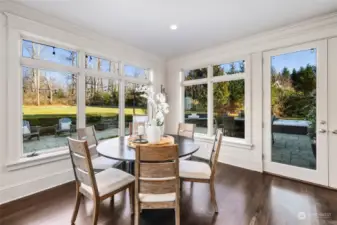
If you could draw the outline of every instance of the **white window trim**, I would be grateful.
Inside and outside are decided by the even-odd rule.
[[[7,82],[8,87],[7,90],[8,99],[7,108],[8,119],[7,128],[8,133],[6,150],[7,148],[6,168],[9,170],[15,170],[61,160],[69,158],[69,151],[67,146],[39,151],[39,156],[29,157],[25,157],[29,154],[23,154],[22,119],[22,115],[23,111],[22,107],[23,103],[22,94],[22,67],[27,67],[62,72],[76,73],[78,78],[77,83],[77,128],[85,127],[86,122],[85,119],[85,76],[94,76],[112,79],[119,80],[119,94],[120,98],[119,113],[120,117],[119,122],[119,135],[125,135],[125,117],[124,113],[125,101],[124,91],[126,82],[131,82],[137,84],[147,84],[152,86],[153,82],[153,71],[149,68],[149,75],[148,79],[126,77],[123,72],[124,66],[123,62],[118,63],[118,72],[101,72],[85,68],[85,54],[93,51],[86,51],[82,49],[53,40],[51,40],[34,35],[30,33],[7,26],[8,35],[7,56],[8,62],[7,73],[9,74]],[[26,40],[35,42],[39,44],[49,45],[69,50],[78,52],[77,66],[67,66],[44,60],[39,60],[22,57],[22,40]],[[103,58],[114,62],[118,62],[116,59],[110,59],[110,57],[102,57],[97,54],[92,54],[92,56]],[[148,68],[137,65],[134,65],[140,68]],[[148,112],[151,112],[148,105]],[[131,66],[135,64],[127,63]]]
[[[25,168],[39,165],[53,162],[61,160],[68,159],[69,157],[69,149],[66,147],[61,150],[52,152],[49,152],[45,154],[41,154],[37,156],[33,157],[29,157],[19,158],[19,159],[12,162],[8,162],[6,165],[8,171],[18,170],[21,169]]]
[[[218,82],[222,82],[235,80],[239,80],[243,79],[245,82],[245,138],[236,138],[223,136],[223,146],[229,146],[252,150],[253,147],[252,142],[251,123],[252,124],[251,96],[251,56],[247,56],[243,57],[239,57],[228,60],[228,59],[221,63],[217,63],[220,64],[229,63],[244,60],[245,62],[245,72],[236,74],[213,77],[213,65],[207,65],[207,78],[204,78],[184,81],[184,70],[182,69],[180,73],[181,93],[181,111],[180,113],[181,117],[181,121],[185,121],[185,87],[202,84],[207,84],[207,128],[207,134],[197,133],[195,134],[196,140],[206,141],[214,140],[214,136],[212,128],[213,126],[213,84]],[[201,68],[206,68],[204,67],[198,67]]]

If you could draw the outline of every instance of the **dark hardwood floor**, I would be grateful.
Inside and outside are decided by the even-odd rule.
[[[196,184],[185,183],[183,189],[183,196],[181,206],[181,225],[188,225],[300,225],[313,224],[328,225],[337,224],[337,191],[327,189],[286,179],[270,175],[250,171],[222,164],[219,163],[216,180],[216,191],[219,210],[219,215],[213,215],[213,209],[210,202],[208,184]],[[53,189],[47,194],[36,195],[28,201],[30,206],[21,209],[20,200],[11,205],[12,209],[17,208],[16,212],[10,215],[1,215],[0,225],[69,225],[73,209],[75,197],[75,188],[73,183]],[[101,211],[98,225],[133,225],[133,218],[130,213],[128,193],[116,195],[114,207],[108,199],[101,206]],[[174,212],[170,210],[146,211],[142,213],[141,225],[174,225]],[[92,202],[87,200],[81,206],[76,225],[91,225]]]

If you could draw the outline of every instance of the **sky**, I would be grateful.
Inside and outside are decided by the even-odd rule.
[[[284,67],[288,68],[290,72],[295,68],[297,71],[301,66],[304,67],[308,64],[317,66],[316,65],[317,57],[317,50],[315,49],[308,49],[310,50],[306,50],[295,52],[289,53],[272,57],[271,60],[271,64],[276,70],[276,72],[281,72]]]

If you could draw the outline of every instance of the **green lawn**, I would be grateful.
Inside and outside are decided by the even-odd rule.
[[[31,115],[75,115],[77,110],[77,106],[23,106],[23,111],[24,115],[28,116]],[[113,108],[93,107],[86,107],[86,114],[94,115],[95,114],[108,116],[110,115],[114,115],[118,114],[118,108]],[[126,108],[125,110],[125,114],[128,115],[132,115],[133,113],[133,109],[131,108]],[[137,114],[145,114],[145,110],[143,109],[136,109],[135,112]]]

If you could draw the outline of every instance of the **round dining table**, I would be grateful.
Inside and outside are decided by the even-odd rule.
[[[103,141],[97,145],[97,152],[101,155],[108,158],[116,160],[131,162],[135,161],[135,149],[128,146],[128,140],[129,136],[122,136]],[[193,139],[177,135],[173,135],[169,134],[174,138],[174,143],[178,145],[179,153],[179,157],[184,157],[192,154],[199,150],[200,146],[195,143]]]

